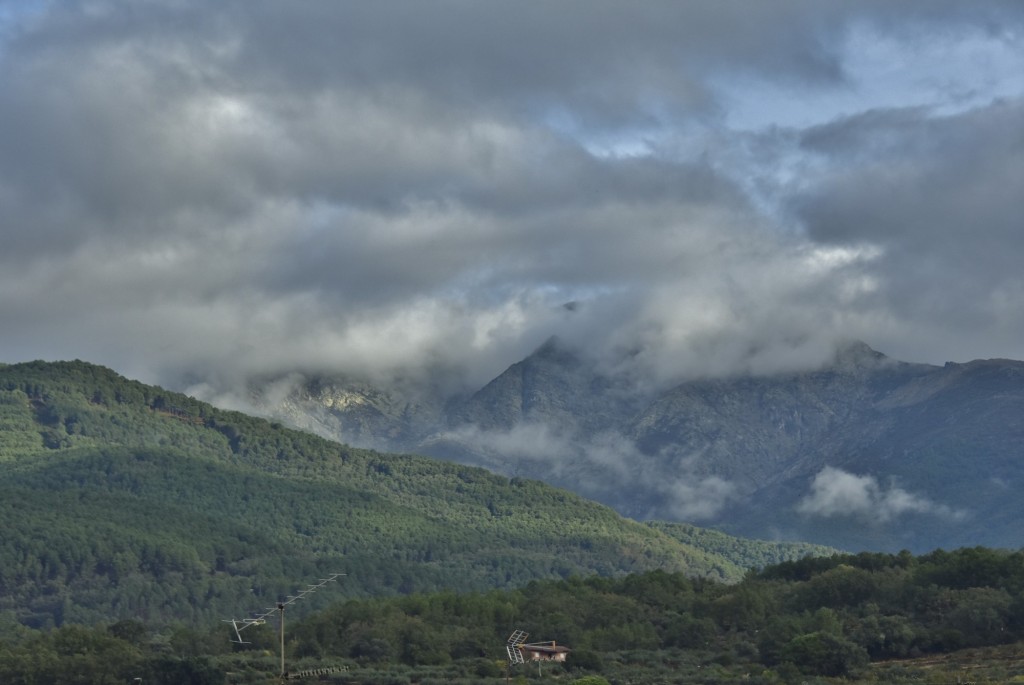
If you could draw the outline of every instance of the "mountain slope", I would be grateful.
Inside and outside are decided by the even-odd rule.
[[[424,421],[388,446],[542,480],[607,504],[631,518],[699,522],[749,537],[811,541],[848,549],[915,550],[978,544],[1007,547],[1024,546],[1024,508],[1013,494],[1024,485],[1024,363],[1010,360],[985,360],[940,366],[895,361],[859,342],[840,347],[831,363],[817,370],[773,375],[691,380],[665,389],[630,383],[626,378],[599,371],[593,363],[552,340],[529,357],[513,365],[469,398],[441,400],[417,416],[438,415],[436,422]],[[325,422],[318,429],[341,440],[353,439],[337,423]]]
[[[818,444],[822,458],[781,477],[758,493],[762,500],[781,511],[776,524],[817,541],[841,524],[846,530],[842,543],[876,547],[920,549],[981,544],[1015,549],[1024,546],[1024,509],[1016,493],[1024,482],[1024,363],[1007,360],[988,360],[945,365],[874,396],[841,431]],[[759,529],[754,508],[733,511],[734,531],[750,534]]]
[[[483,470],[420,457],[386,454],[351,448],[239,413],[222,411],[188,397],[127,380],[106,369],[80,362],[32,363],[0,367],[0,523],[5,531],[0,547],[0,610],[33,627],[138,616],[156,622],[209,620],[247,614],[325,572],[348,573],[339,591],[353,595],[450,588],[477,589],[518,585],[531,579],[597,573],[608,575],[659,568],[729,579],[738,579],[739,569],[720,555],[705,553],[647,526],[621,518],[610,509],[533,480],[509,479]]]

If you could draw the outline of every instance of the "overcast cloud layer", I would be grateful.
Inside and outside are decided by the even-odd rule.
[[[1024,4],[1017,2],[728,1],[386,2],[200,0],[0,2],[0,361],[82,358],[147,381],[179,386],[187,379],[299,370],[401,374],[459,370],[464,382],[482,383],[556,333],[610,360],[622,351],[659,378],[798,367],[820,362],[836,339],[859,338],[897,359],[934,362],[1024,356]]]

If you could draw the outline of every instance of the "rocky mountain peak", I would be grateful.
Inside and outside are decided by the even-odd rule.
[[[833,360],[832,366],[838,370],[850,372],[861,370],[873,370],[885,365],[895,362],[882,353],[875,350],[866,343],[859,340],[849,340],[838,345]]]

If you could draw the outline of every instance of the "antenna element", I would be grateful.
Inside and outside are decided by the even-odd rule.
[[[307,584],[307,588],[296,595],[288,595],[285,601],[279,602],[273,607],[267,608],[263,613],[257,614],[250,618],[240,619],[228,619],[223,622],[231,623],[234,629],[236,638],[230,641],[240,644],[251,644],[242,639],[241,631],[251,626],[265,624],[268,617],[276,612],[279,614],[281,670],[280,676],[282,679],[286,678],[284,650],[284,615],[285,607],[315,592],[331,582],[335,582],[338,578],[347,575],[343,573],[333,573],[326,578],[322,578],[315,584]]]

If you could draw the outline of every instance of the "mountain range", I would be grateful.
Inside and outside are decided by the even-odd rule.
[[[606,504],[630,518],[693,522],[749,537],[809,541],[849,549],[923,551],[977,544],[1013,548],[1024,546],[1024,509],[1017,494],[1024,481],[1024,363],[1011,360],[979,360],[940,366],[894,360],[858,341],[841,346],[829,364],[809,371],[686,380],[665,386],[636,382],[604,368],[554,338],[474,392],[450,397],[408,396],[347,378],[324,376],[265,380],[251,384],[248,399],[255,411],[349,444],[419,454],[483,467],[506,476],[536,478]]]
[[[833,550],[808,545],[746,541],[678,524],[644,524],[624,518],[605,506],[541,482],[420,456],[389,454],[351,447],[243,413],[221,410],[186,395],[125,379],[109,369],[79,361],[0,365],[0,614],[0,633],[15,624],[37,628],[131,619],[155,625],[204,623],[248,616],[326,574],[345,573],[334,597],[518,587],[536,579],[595,575],[612,576],[657,569],[728,581],[738,581],[748,568]],[[300,612],[332,600],[326,591],[296,608]]]

